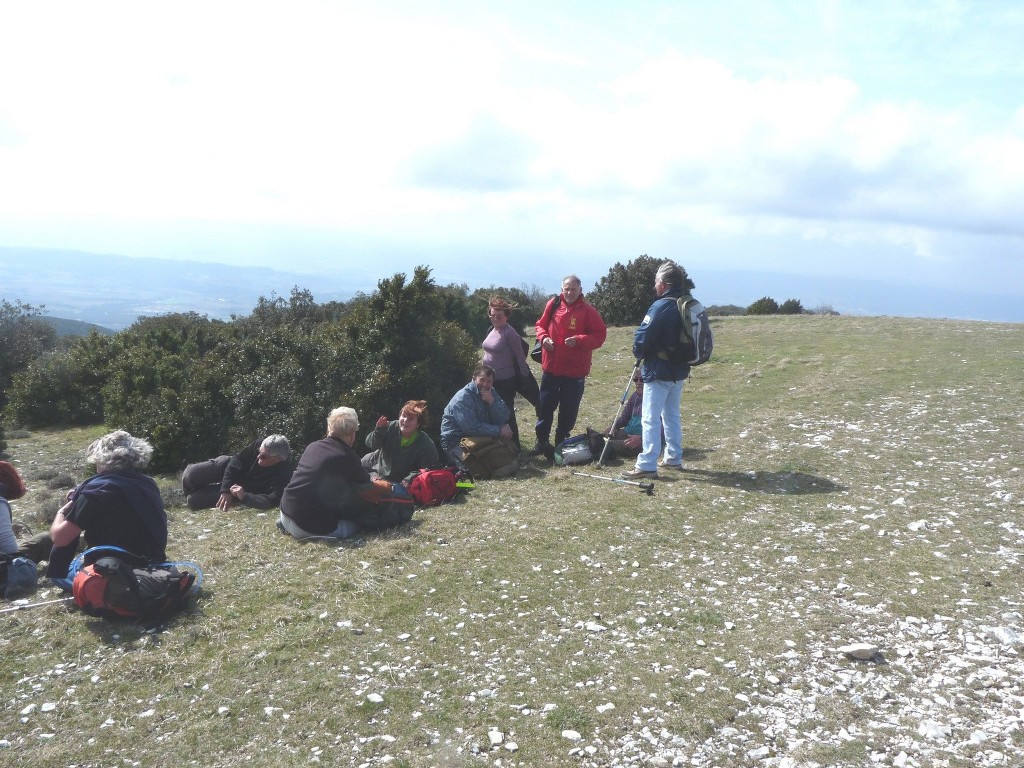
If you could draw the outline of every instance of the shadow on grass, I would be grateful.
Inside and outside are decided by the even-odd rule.
[[[704,483],[759,493],[786,495],[821,494],[845,491],[847,488],[828,479],[808,473],[781,471],[776,472],[738,471],[727,472],[687,468],[681,477],[699,483]]]

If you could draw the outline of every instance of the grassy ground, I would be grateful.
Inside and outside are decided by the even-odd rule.
[[[59,605],[0,615],[0,759],[7,765],[51,766],[308,764],[425,766],[512,765],[1013,765],[1021,748],[1021,597],[1024,326],[909,319],[799,316],[716,319],[716,358],[694,372],[683,394],[686,472],[662,476],[655,495],[533,463],[516,480],[483,482],[460,503],[418,512],[411,526],[342,546],[297,543],[275,532],[272,514],[186,510],[173,477],[160,479],[171,518],[170,556],[200,562],[207,576],[197,605],[160,633],[93,619]],[[65,487],[89,474],[78,457],[100,428],[11,438],[9,452],[25,473],[32,493],[15,507],[20,517],[52,514]],[[596,359],[577,429],[611,423],[631,367],[630,329],[614,329]],[[837,649],[851,641],[877,644],[880,653],[869,662],[855,662]]]

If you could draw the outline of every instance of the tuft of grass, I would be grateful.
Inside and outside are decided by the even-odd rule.
[[[1020,627],[1021,533],[1024,328],[1015,325],[819,315],[715,318],[716,358],[693,372],[683,394],[685,470],[657,481],[655,496],[532,461],[515,481],[484,481],[457,503],[422,511],[404,528],[338,545],[296,542],[276,532],[273,513],[186,509],[175,476],[158,477],[170,519],[170,556],[200,563],[207,577],[196,604],[159,631],[93,619],[62,605],[0,615],[0,739],[5,763],[41,766],[137,764],[398,766],[681,764],[746,765],[757,747],[803,764],[865,765],[876,752],[891,760],[913,740],[927,708],[953,728],[948,742],[929,744],[928,762],[973,766],[975,755],[961,746],[1021,695],[1017,653],[999,652],[985,627]],[[51,481],[87,477],[81,452],[105,427],[9,435],[9,451],[28,481],[30,493],[13,506],[19,519],[45,519],[63,490]],[[612,329],[588,380],[578,431],[611,423],[632,365],[629,329]],[[987,688],[950,662],[986,651],[1008,682]],[[881,662],[854,663],[835,652],[856,640],[880,645]],[[1011,755],[1021,745],[1019,732],[991,742]],[[584,471],[614,477],[622,465]],[[567,729],[581,733],[580,743],[561,737]],[[44,587],[38,601],[58,596]],[[492,747],[492,729],[505,735]]]

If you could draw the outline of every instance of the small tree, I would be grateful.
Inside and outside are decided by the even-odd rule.
[[[662,261],[643,254],[625,265],[617,262],[587,295],[587,299],[596,307],[608,325],[626,326],[639,324],[655,297],[654,287],[654,278]]]
[[[8,389],[15,373],[27,367],[29,363],[55,347],[57,338],[56,331],[51,324],[40,318],[43,307],[36,307],[16,300],[13,304],[3,299],[0,303],[0,408],[6,403]]]
[[[800,301],[796,299],[786,299],[779,307],[777,312],[780,314],[788,314],[786,315],[802,314],[804,310]]]
[[[779,309],[778,303],[770,297],[765,296],[750,305],[747,309],[747,315],[762,315],[777,314]]]

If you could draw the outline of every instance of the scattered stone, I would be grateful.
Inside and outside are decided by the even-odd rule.
[[[869,660],[875,657],[879,653],[879,648],[875,645],[867,643],[855,643],[840,647],[838,651],[851,657],[860,660]]]
[[[582,736],[578,731],[566,729],[561,732],[561,736],[566,739],[572,741],[578,741],[582,739]]]

